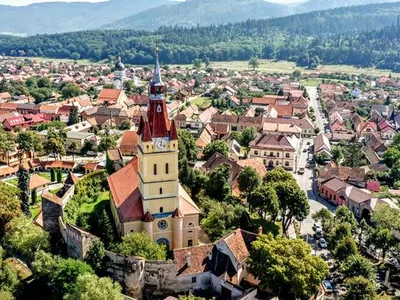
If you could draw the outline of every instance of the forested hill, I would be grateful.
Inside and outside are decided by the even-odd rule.
[[[390,2],[394,2],[399,0],[310,0],[299,4],[287,5],[277,4],[262,0],[192,0],[173,5],[153,8],[106,25],[103,27],[107,29],[135,29],[154,30],[162,26],[185,26],[189,27],[198,25],[203,26],[224,24],[244,21],[250,19],[265,19],[275,17],[285,16],[314,11],[325,10],[335,8],[378,3]]]
[[[269,2],[262,0],[192,0],[173,5],[165,5],[161,7],[156,7],[106,25],[104,28],[109,29],[134,29],[155,30],[162,26],[184,26],[188,27],[200,25],[201,26],[225,24],[233,22],[238,22],[250,19],[264,19],[289,15],[295,13],[294,7]]]
[[[311,21],[312,14],[304,14],[302,18],[292,17],[271,20],[248,21],[240,23],[217,26],[186,28],[180,27],[163,27],[155,32],[151,32],[127,30],[89,31],[50,35],[39,35],[26,38],[8,37],[0,38],[0,52],[9,55],[43,56],[57,58],[86,58],[96,61],[120,55],[124,62],[135,64],[151,64],[153,60],[153,52],[155,40],[159,40],[161,49],[160,58],[162,63],[190,63],[196,58],[208,58],[212,61],[247,60],[251,57],[256,55],[262,58],[284,59],[296,62],[301,65],[315,66],[320,61],[327,64],[347,64],[365,66],[373,66],[400,71],[400,26],[398,20],[389,26],[378,30],[358,32],[343,32],[339,34],[329,33],[330,22],[337,22],[337,18],[328,19],[328,15],[336,15],[325,13],[326,19],[324,27],[319,23],[314,25]],[[289,23],[290,18],[297,24],[296,29]]]

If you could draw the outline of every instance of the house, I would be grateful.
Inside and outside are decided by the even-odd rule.
[[[29,189],[30,191],[37,190],[37,191],[41,191],[45,189],[48,185],[50,182],[50,181],[43,177],[37,174],[33,174],[30,176]]]
[[[72,131],[68,131],[66,140],[65,145],[68,152],[80,153],[83,147],[87,141],[89,142],[95,135],[94,133],[86,132]],[[75,149],[71,149],[73,144],[75,145]]]
[[[367,121],[359,124],[356,129],[357,134],[362,137],[378,133],[377,123],[371,121]]]
[[[82,118],[87,121],[93,126],[97,126],[103,128],[119,127],[124,123],[130,121],[127,111],[125,109],[108,107],[94,107],[86,110],[82,113]]]
[[[258,157],[262,159],[265,165],[270,168],[277,167],[281,167],[294,172],[296,160],[300,143],[300,139],[295,136],[276,135],[270,134],[263,134],[262,136],[257,138],[250,143],[249,157]]]
[[[177,265],[179,286],[183,292],[189,290],[194,291],[211,290],[223,296],[227,299],[255,299],[257,292],[257,286],[259,282],[248,272],[248,260],[253,242],[257,239],[258,234],[246,231],[241,229],[237,229],[212,244],[201,245],[194,247],[175,249],[173,253],[174,263]]]
[[[92,127],[92,123],[91,125],[88,121],[84,121],[73,125],[71,125],[67,127],[66,128],[67,131],[82,132],[88,132]]]
[[[0,94],[0,102],[6,102],[11,101],[12,98],[9,92],[3,92],[1,93]]]
[[[312,124],[309,120],[305,118],[301,119],[294,119],[296,118],[289,119],[285,119],[271,118],[263,117],[262,122],[265,123],[269,123],[288,124],[292,124],[297,127],[301,129],[301,135],[304,137],[310,137],[315,134],[314,133],[314,128]]]
[[[146,107],[148,104],[148,96],[146,95],[141,95],[133,94],[128,98],[131,100],[133,100],[134,104],[142,107]]]
[[[302,138],[301,137],[302,130],[294,124],[290,123],[283,124],[279,123],[271,123],[265,122],[264,121],[262,130],[264,134],[286,135],[294,135],[298,138]]]
[[[33,114],[30,114],[26,115],[16,116],[5,118],[3,122],[3,127],[10,131],[14,131],[18,129],[23,129],[21,130],[27,129],[31,127],[34,127],[44,122],[45,122],[44,116],[41,114],[31,115]]]
[[[98,97],[97,102],[96,100],[97,105],[110,106],[117,104],[124,104],[128,99],[125,93],[122,89],[113,89],[103,88]]]
[[[341,190],[348,186],[348,183],[341,179],[335,176],[333,177],[320,183],[318,190],[320,196],[332,203],[339,206],[345,204],[345,203],[344,199],[340,198],[339,193]]]
[[[322,183],[334,177],[336,177],[348,183],[362,188],[365,187],[366,177],[367,171],[363,168],[352,168],[340,166],[332,165],[328,164],[328,165],[317,170],[318,174],[318,187]]]
[[[122,152],[121,151],[118,147],[117,149],[112,149],[107,151],[106,154],[107,160],[110,161],[112,167],[114,171],[120,170],[124,165]]]
[[[133,156],[137,155],[138,149],[137,149],[139,141],[139,138],[136,131],[124,131],[122,137],[121,142],[119,148],[121,151],[122,155],[127,156]]]
[[[40,106],[33,103],[25,103],[27,104],[21,103],[23,104],[18,104],[17,108],[17,112],[23,115],[30,114],[38,114],[40,111]]]
[[[349,210],[353,212],[356,217],[360,219],[364,218],[369,220],[372,213],[373,209],[371,205],[373,201],[371,192],[351,185],[346,186],[346,187],[339,191],[339,197],[345,201],[345,205],[349,208]],[[374,199],[375,203],[377,199]]]
[[[371,109],[371,113],[375,111],[376,112],[383,118],[386,120],[391,120],[393,117],[394,111],[393,106],[389,105],[377,104],[372,104]]]
[[[314,154],[318,154],[322,153],[326,155],[330,158],[332,157],[331,152],[331,146],[328,138],[322,133],[320,133],[314,140]]]
[[[196,141],[196,147],[200,149],[200,150],[204,150],[207,145],[213,141],[216,137],[216,133],[215,133],[210,125],[206,125],[199,137]]]

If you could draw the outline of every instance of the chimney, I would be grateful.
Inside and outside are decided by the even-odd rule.
[[[187,267],[190,267],[191,265],[191,252],[188,252],[187,255],[186,259],[186,263]]]
[[[261,235],[263,232],[263,228],[261,225],[258,229],[258,235]]]

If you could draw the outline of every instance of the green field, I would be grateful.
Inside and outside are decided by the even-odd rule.
[[[37,196],[37,199],[36,204],[32,205],[29,207],[31,214],[31,219],[35,219],[35,218],[39,213],[41,210],[42,197],[41,196]]]
[[[207,108],[211,105],[211,99],[206,97],[199,97],[190,102],[191,104],[195,104],[198,108],[203,110]]]
[[[81,213],[90,214],[101,211],[102,210],[108,205],[109,205],[110,197],[109,191],[104,191],[100,196],[95,202],[89,203],[85,203],[80,206],[79,211]]]

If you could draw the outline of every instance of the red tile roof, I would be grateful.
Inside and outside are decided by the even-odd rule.
[[[124,131],[120,145],[121,152],[124,154],[125,153],[137,153],[137,146],[139,142],[139,137],[136,131]]]
[[[117,101],[120,95],[122,90],[118,89],[110,89],[104,88],[100,93],[98,98],[98,102],[111,101]]]
[[[203,273],[212,269],[212,258],[211,260],[207,257],[212,252],[214,245],[209,243],[208,245],[204,245],[193,247],[177,249],[174,250],[174,261],[178,268],[178,275],[187,275],[194,274]],[[190,255],[190,265],[187,264],[187,259]]]
[[[251,248],[251,243],[256,240],[258,235],[254,233],[248,232],[241,229],[236,229],[235,231],[220,239],[224,241],[233,255],[238,262],[241,263],[249,257],[249,253]]]
[[[119,217],[122,222],[138,220],[142,219],[144,215],[141,196],[138,186],[138,159],[135,158],[123,168],[114,173],[108,177],[108,181],[113,202],[117,210]]]
[[[29,189],[32,190],[46,185],[50,183],[50,181],[43,177],[37,174],[34,174],[30,176],[30,178]]]

